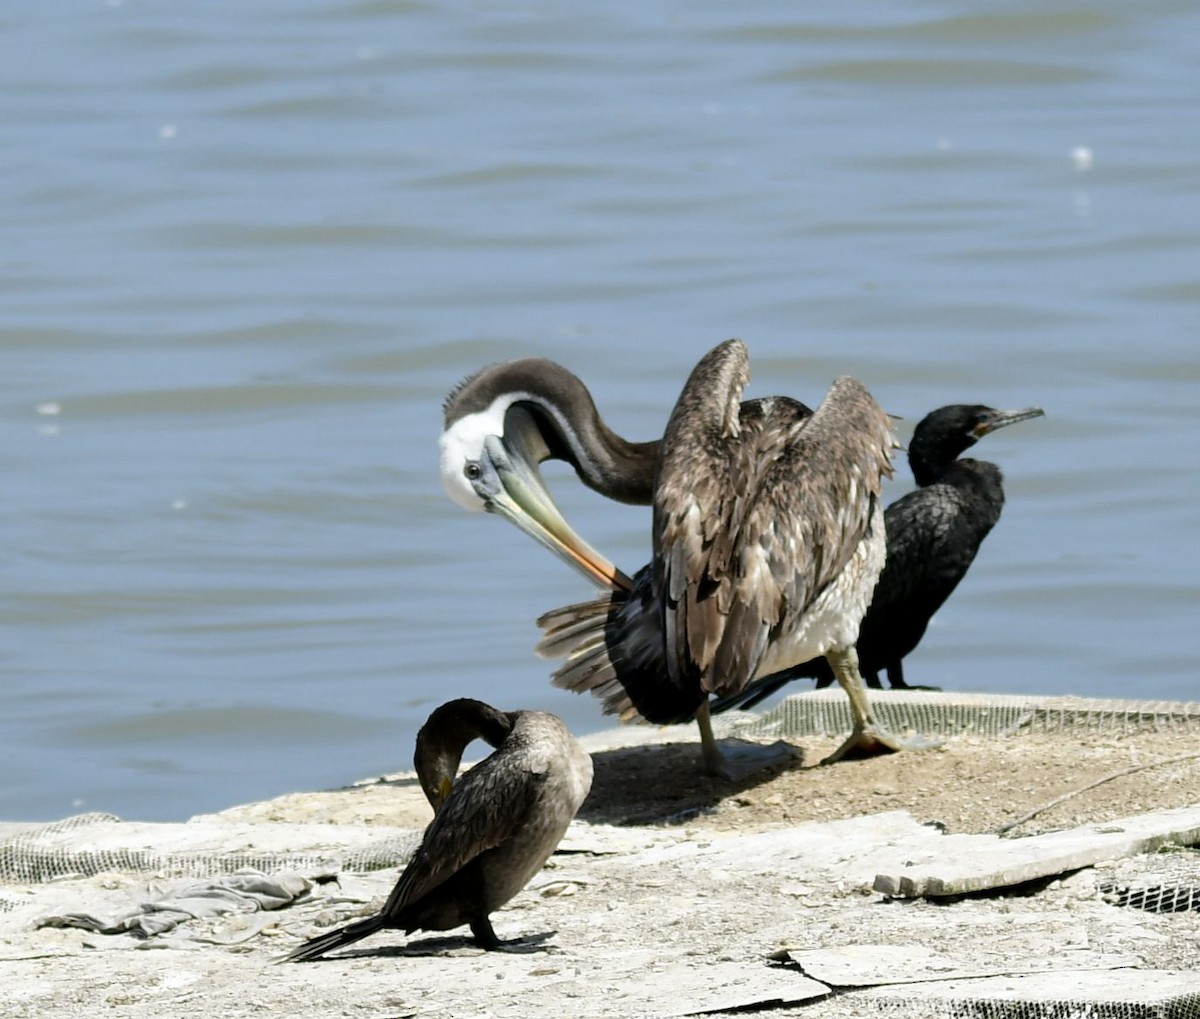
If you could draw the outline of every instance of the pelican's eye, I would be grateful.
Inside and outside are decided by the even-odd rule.
[[[467,479],[471,481],[478,480],[482,475],[482,469],[477,462],[468,462],[464,468],[464,474]]]

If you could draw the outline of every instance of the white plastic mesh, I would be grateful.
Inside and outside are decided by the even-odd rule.
[[[1150,728],[1165,730],[1200,729],[1200,703],[956,693],[887,690],[870,692],[872,710],[881,723],[896,732],[913,731],[932,736],[950,736],[966,733],[989,736],[1076,731],[1119,733]],[[786,698],[768,712],[736,726],[736,731],[749,735],[778,736],[834,736],[850,732],[853,723],[848,700],[842,690],[832,689],[802,693]]]
[[[878,998],[869,1002],[859,1002],[848,1015],[860,1016],[874,1014],[894,1019],[1198,1019],[1200,1015],[1200,996],[1186,993],[1159,1000],[1098,1001],[1073,996],[1070,987],[1062,986],[1057,996],[1040,999],[999,997],[989,998],[985,996],[936,1002],[919,999],[907,999],[902,996]],[[833,1019],[815,1014],[810,1019]]]
[[[1200,912],[1200,851],[1191,849],[1157,854],[1152,859],[1147,870],[1139,867],[1136,872],[1129,864],[1118,863],[1111,875],[1098,882],[1098,890],[1105,900],[1115,905],[1157,913]]]
[[[144,872],[197,877],[228,873],[247,866],[269,874],[287,870],[345,870],[368,871],[399,867],[408,861],[420,840],[417,830],[387,836],[357,839],[349,826],[308,825],[302,826],[257,825],[247,835],[243,826],[228,826],[228,835],[223,828],[182,824],[128,824],[109,814],[91,813],[41,825],[21,824],[0,825],[0,883],[33,884],[70,876],[89,876],[109,872]],[[331,837],[340,840],[334,848],[329,845]]]

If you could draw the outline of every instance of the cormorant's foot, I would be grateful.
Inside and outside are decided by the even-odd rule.
[[[941,692],[942,688],[936,686],[917,684],[909,684],[903,680],[896,680],[894,679],[890,681],[890,688],[894,690],[928,691]]]
[[[503,944],[494,932],[489,918],[485,915],[471,920],[469,926],[476,943],[482,948],[489,951],[499,949]]]
[[[942,740],[932,740],[922,737],[898,737],[876,723],[867,723],[854,731],[849,738],[824,760],[821,764],[829,764],[841,760],[858,759],[905,750],[922,750],[933,749],[942,745]]]
[[[494,944],[486,945],[487,950],[516,954],[526,954],[536,952],[554,951],[553,947],[544,944],[558,932],[556,931],[548,931],[540,934],[506,940],[496,940]]]
[[[734,738],[719,741],[719,752],[712,756],[705,754],[705,772],[711,776],[733,783],[739,783],[763,770],[792,762],[800,758],[800,751],[781,740],[767,746]]]
[[[477,917],[468,924],[479,947],[489,951],[501,951],[518,953],[542,950],[541,945],[556,933],[556,930],[506,941],[499,940],[492,927],[488,917]]]

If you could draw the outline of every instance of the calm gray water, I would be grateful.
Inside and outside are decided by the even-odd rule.
[[[4,582],[0,605],[0,818],[39,819],[98,809],[140,819],[173,819],[295,789],[322,788],[409,765],[414,731],[434,704],[459,694],[559,712],[580,732],[607,725],[595,703],[553,690],[532,651],[539,612],[589,593],[583,581],[504,522],[462,513],[442,495],[435,468],[441,397],[460,377],[486,362],[532,354],[556,357],[585,378],[614,428],[635,439],[656,435],[689,368],[710,345],[735,334],[751,345],[755,395],[781,391],[815,403],[836,374],[859,375],[908,432],[923,412],[949,401],[1044,407],[1048,416],[991,436],[978,449],[1005,467],[1010,503],[970,575],[907,664],[910,680],[959,689],[1192,699],[1198,698],[1197,400],[1200,377],[1200,7],[1186,2],[875,2],[447,3],[311,0],[181,5],[157,0],[49,1],[0,13],[0,332]],[[560,470],[553,477],[567,517],[629,570],[647,557],[648,513],[606,504]]]

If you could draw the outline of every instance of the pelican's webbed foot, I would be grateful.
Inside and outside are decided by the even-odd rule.
[[[777,741],[768,745],[759,744],[743,740],[720,740],[715,758],[705,754],[705,769],[708,774],[732,783],[741,783],[758,772],[796,761],[801,755],[796,749],[783,741]]]
[[[942,745],[942,740],[933,740],[918,736],[910,737],[899,737],[877,723],[869,720],[864,724],[856,727],[850,736],[821,763],[828,764],[845,759],[858,759],[905,750],[922,750],[933,749]]]
[[[739,783],[760,771],[795,760],[800,755],[796,749],[781,741],[768,745],[758,744],[743,740],[722,740],[719,745],[713,734],[709,707],[707,698],[697,711],[696,720],[700,730],[703,765],[707,775],[733,783]]]
[[[921,750],[937,748],[943,741],[926,739],[922,737],[899,737],[878,723],[872,715],[860,672],[855,647],[828,650],[826,656],[836,678],[848,696],[854,721],[853,730],[849,738],[821,763],[831,763],[844,759],[859,758],[906,750]]]

